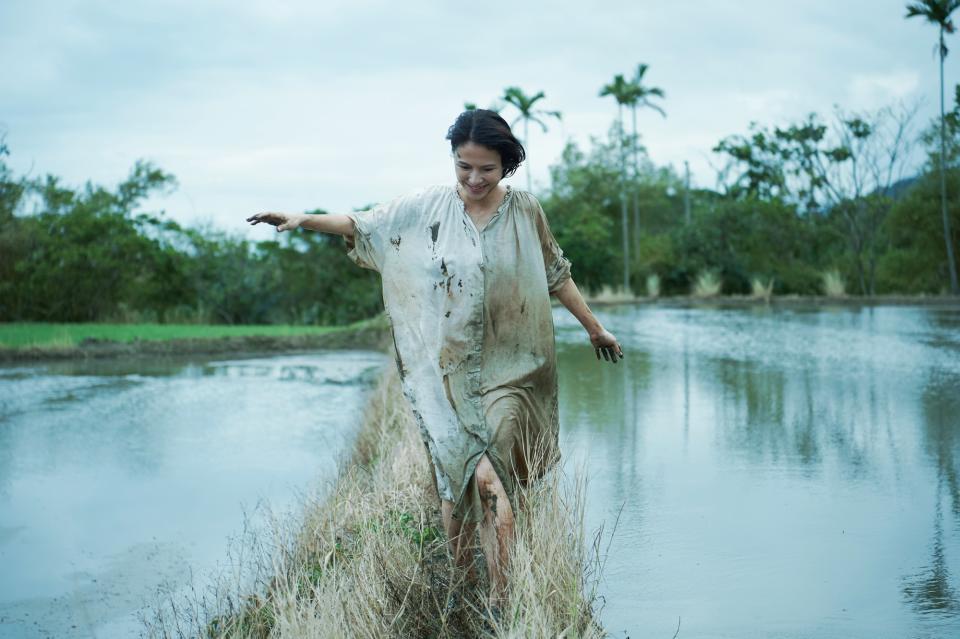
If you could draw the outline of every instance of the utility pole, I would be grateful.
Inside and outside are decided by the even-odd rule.
[[[689,162],[685,160],[685,175],[684,198],[684,208],[685,222],[688,226],[691,220],[690,195],[690,177]]]

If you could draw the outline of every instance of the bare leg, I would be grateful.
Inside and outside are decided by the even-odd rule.
[[[484,515],[480,530],[481,542],[483,543],[491,590],[489,602],[492,608],[502,606],[507,586],[506,573],[510,549],[514,539],[514,513],[504,488],[488,458],[484,454],[477,466],[475,476],[483,505]]]
[[[473,541],[477,529],[476,524],[462,522],[452,516],[453,503],[446,500],[441,500],[441,512],[448,541],[448,548],[456,566],[467,569],[466,576],[468,581],[475,582],[477,578],[476,570],[473,559]]]

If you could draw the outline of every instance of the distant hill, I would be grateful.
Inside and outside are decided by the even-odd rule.
[[[920,175],[915,175],[910,177],[904,178],[898,181],[889,187],[886,194],[895,200],[899,200],[919,181],[922,176]]]

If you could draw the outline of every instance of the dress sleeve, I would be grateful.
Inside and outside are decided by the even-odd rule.
[[[563,254],[551,231],[545,214],[539,202],[531,195],[532,203],[536,226],[542,251],[549,293],[554,293],[562,287],[571,276],[571,262]]]
[[[417,215],[421,199],[417,193],[399,197],[387,203],[377,205],[366,211],[356,212],[346,214],[354,222],[354,234],[352,240],[346,239],[347,256],[359,266],[380,272],[383,267],[386,248],[392,242],[397,245],[402,241],[402,232]]]

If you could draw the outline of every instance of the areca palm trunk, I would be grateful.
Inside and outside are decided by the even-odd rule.
[[[623,283],[624,293],[630,292],[630,279],[629,270],[630,258],[627,213],[626,178],[626,160],[624,146],[623,105],[618,103],[618,113],[620,124],[619,130],[620,144],[621,176],[620,185],[621,214],[622,228],[623,264]]]
[[[631,106],[632,118],[632,128],[633,134],[631,147],[632,153],[632,188],[631,188],[633,199],[633,226],[634,254],[639,257],[640,249],[640,227],[638,169],[638,136],[636,115],[637,107],[636,102]]]
[[[526,170],[528,186],[528,192],[532,192],[531,164],[529,156],[529,136],[528,132],[529,124],[529,118],[524,118],[524,142],[526,145],[526,151],[527,155],[526,159],[527,163]]]
[[[960,287],[958,281],[955,258],[953,252],[952,237],[947,207],[945,166],[947,161],[945,149],[946,130],[945,125],[944,84],[944,30],[941,25],[940,32],[940,104],[941,118],[940,145],[941,149],[940,162],[941,209],[950,279],[951,292],[954,296],[960,294]]]

